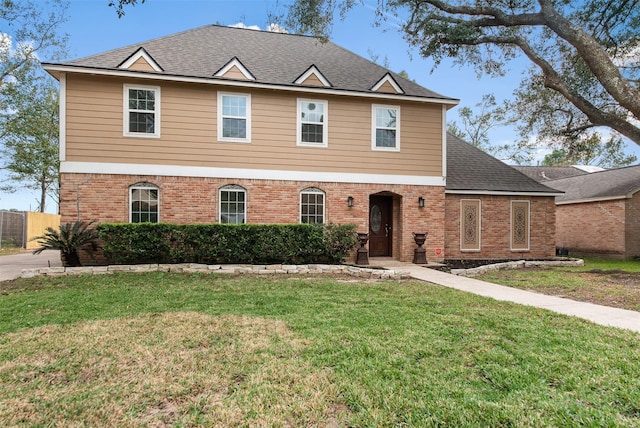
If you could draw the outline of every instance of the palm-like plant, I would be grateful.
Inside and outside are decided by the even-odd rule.
[[[98,243],[98,232],[90,226],[96,221],[85,222],[81,221],[77,221],[73,223],[68,223],[59,226],[59,232],[50,227],[45,230],[45,234],[34,238],[41,246],[33,251],[33,254],[38,254],[45,250],[60,250],[64,266],[81,266],[79,252],[81,249],[85,251],[95,251],[99,248]],[[82,247],[90,245],[90,249]]]

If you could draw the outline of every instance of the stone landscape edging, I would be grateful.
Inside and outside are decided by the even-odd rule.
[[[410,279],[410,272],[384,269],[375,269],[345,265],[310,264],[298,265],[275,264],[271,265],[212,265],[192,263],[183,263],[181,264],[151,264],[129,265],[90,266],[74,267],[52,267],[28,269],[22,270],[21,278],[31,278],[41,276],[60,276],[90,274],[90,275],[111,274],[118,272],[172,272],[195,273],[240,274],[250,273],[257,274],[343,274],[360,278],[379,279]]]
[[[463,269],[451,269],[451,274],[468,277],[474,277],[491,271],[509,269],[519,269],[527,267],[575,267],[584,266],[584,260],[580,259],[571,259],[569,260],[546,260],[548,261],[522,260],[498,263],[473,268]]]

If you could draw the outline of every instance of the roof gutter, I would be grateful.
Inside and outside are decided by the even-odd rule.
[[[169,81],[171,82],[208,84],[215,85],[264,89],[275,89],[293,92],[326,94],[342,96],[351,96],[381,99],[443,104],[450,108],[459,104],[460,100],[448,98],[425,97],[389,94],[390,93],[375,93],[360,91],[305,86],[303,87],[291,85],[259,83],[251,81],[245,81],[216,78],[208,78],[166,74],[152,73],[141,71],[119,70],[49,63],[42,63],[43,68],[57,79],[60,73],[75,73],[119,77]]]
[[[508,196],[529,196],[552,197],[556,197],[561,196],[565,193],[561,192],[542,192],[510,191],[503,191],[481,190],[451,190],[445,189],[445,194],[477,195],[485,195]]]

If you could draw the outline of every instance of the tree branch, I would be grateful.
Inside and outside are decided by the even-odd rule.
[[[541,12],[545,19],[545,24],[560,37],[572,45],[607,92],[626,109],[633,113],[636,117],[640,117],[640,91],[630,85],[620,73],[618,68],[614,65],[609,55],[596,40],[584,31],[562,16],[556,10],[550,0],[538,0],[541,7]]]

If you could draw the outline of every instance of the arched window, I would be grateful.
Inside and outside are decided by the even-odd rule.
[[[241,224],[246,223],[246,190],[240,186],[236,185],[228,185],[220,188],[219,203],[219,223]]]
[[[149,183],[141,182],[143,183],[136,183],[129,188],[130,202],[130,216],[129,221],[132,223],[150,222],[155,223],[159,222],[159,191],[158,187]]]
[[[301,223],[318,224],[324,223],[325,219],[325,194],[322,190],[315,188],[306,188],[300,192],[300,219]]]

